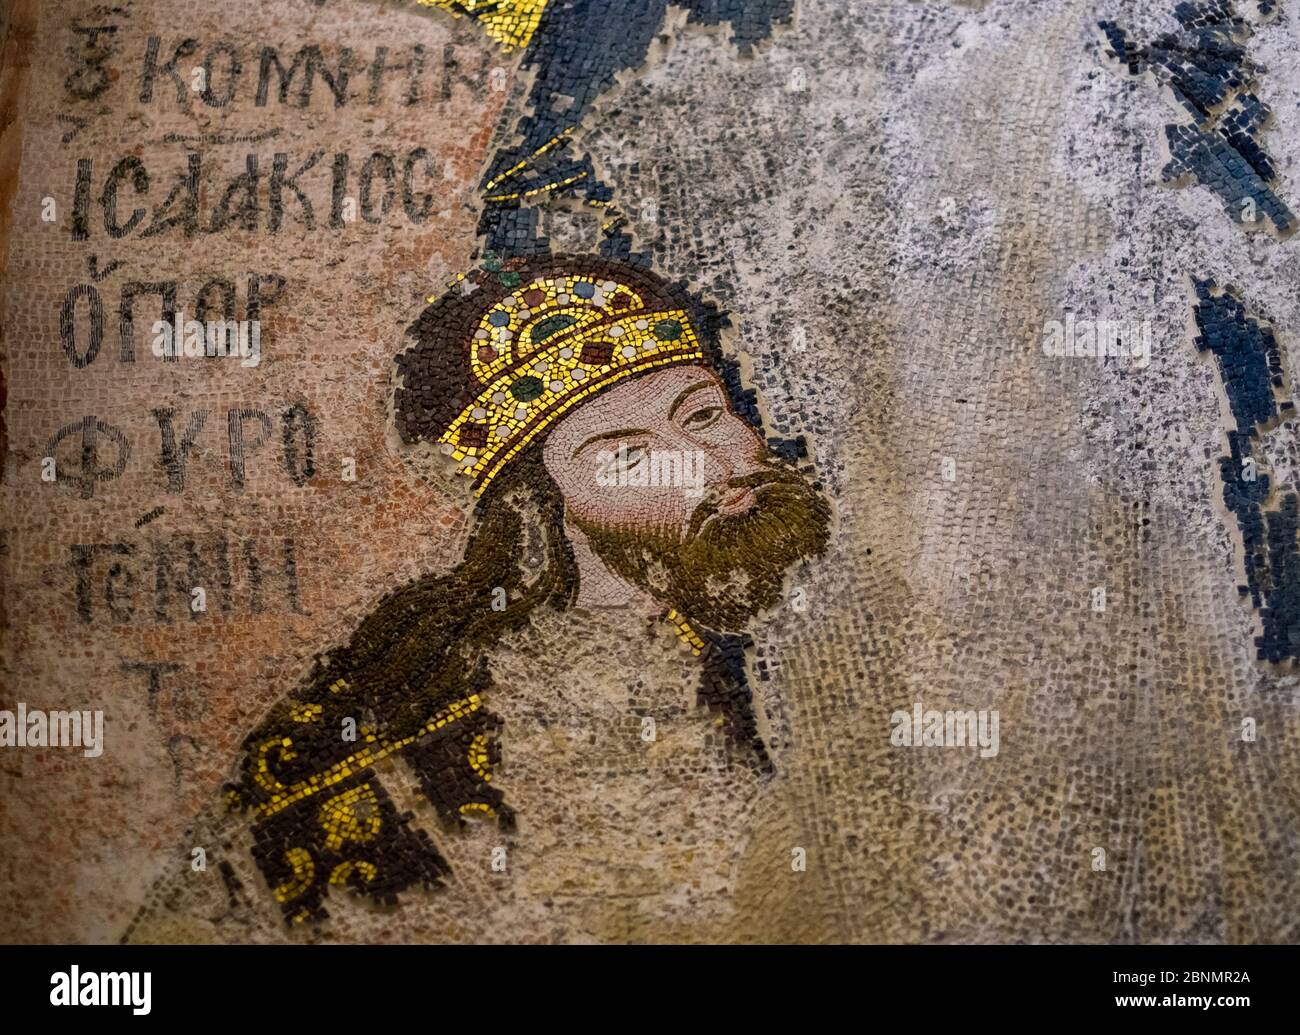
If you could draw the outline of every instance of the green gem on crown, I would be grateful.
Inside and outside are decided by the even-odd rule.
[[[510,387],[510,392],[515,399],[521,402],[527,402],[537,398],[544,392],[544,383],[540,378],[530,375],[519,378]]]
[[[677,320],[667,319],[656,322],[653,331],[655,337],[662,342],[676,341],[681,337],[683,329],[681,324]]]

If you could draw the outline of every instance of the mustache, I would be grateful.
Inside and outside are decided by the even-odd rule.
[[[684,537],[687,542],[695,539],[710,518],[721,517],[719,510],[722,499],[739,489],[754,488],[761,499],[763,487],[774,485],[802,485],[802,480],[797,472],[771,468],[730,479],[709,493],[693,512]]]

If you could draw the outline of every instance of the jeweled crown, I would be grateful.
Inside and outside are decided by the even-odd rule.
[[[536,277],[493,304],[480,318],[469,349],[470,366],[478,389],[438,439],[482,492],[503,466],[576,404],[631,376],[668,365],[701,361],[705,355],[686,311],[649,305],[633,285],[592,274],[557,274]]]

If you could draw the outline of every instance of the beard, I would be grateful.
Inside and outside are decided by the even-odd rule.
[[[677,536],[615,528],[573,518],[573,523],[587,535],[594,553],[615,573],[714,633],[741,632],[752,618],[776,605],[783,597],[785,575],[795,564],[823,553],[829,541],[830,507],[824,498],[797,472],[775,468],[732,480],[705,498],[692,514],[686,533]],[[743,514],[727,515],[718,510],[720,499],[742,487],[753,487],[757,502]]]

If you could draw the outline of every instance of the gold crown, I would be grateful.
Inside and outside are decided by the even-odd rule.
[[[549,275],[535,279],[493,305],[481,318],[470,347],[470,364],[481,391],[450,423],[440,438],[443,448],[460,462],[463,473],[476,479],[476,490],[480,495],[503,466],[574,405],[635,374],[674,364],[704,361],[704,352],[684,309],[647,310],[642,296],[626,284],[587,275]]]

